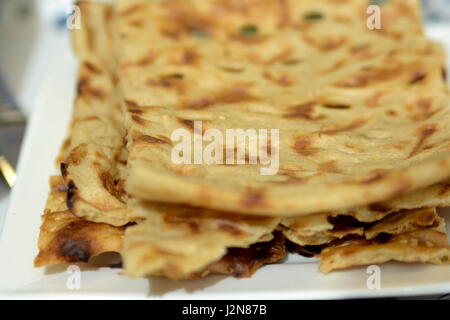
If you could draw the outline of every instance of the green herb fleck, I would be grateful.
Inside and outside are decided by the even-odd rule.
[[[248,36],[255,36],[258,32],[258,27],[254,25],[245,25],[247,26],[243,26],[240,31],[241,35]]]
[[[170,74],[162,76],[162,79],[165,80],[180,80],[184,78],[184,75],[179,73],[172,73],[174,74]]]
[[[309,12],[304,15],[304,20],[309,21],[316,21],[320,20],[324,18],[323,14],[319,12]]]

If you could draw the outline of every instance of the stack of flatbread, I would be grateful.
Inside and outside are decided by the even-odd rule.
[[[73,31],[73,45],[80,64],[77,91],[70,128],[57,161],[62,174],[51,178],[51,190],[43,218],[35,265],[39,267],[62,263],[86,262],[92,257],[111,251],[121,253],[124,272],[133,277],[156,275],[177,279],[197,278],[212,274],[226,274],[238,277],[250,277],[260,266],[282,260],[288,251],[318,258],[321,272],[390,261],[450,264],[450,252],[444,219],[435,208],[450,206],[450,98],[445,70],[445,55],[441,46],[428,40],[422,28],[419,2],[415,0],[392,0],[376,5],[367,0],[117,0],[113,5],[81,1],[81,28]],[[207,139],[209,129],[225,133],[229,129],[279,131],[279,140],[260,139],[257,147],[278,160],[276,174],[261,174],[268,163],[253,161],[250,139],[241,139],[230,149],[228,144],[215,140],[213,153],[219,161],[211,163],[196,161],[194,153],[188,153],[189,164],[173,161],[173,151],[177,144],[172,135],[180,129],[192,134],[193,139]]]

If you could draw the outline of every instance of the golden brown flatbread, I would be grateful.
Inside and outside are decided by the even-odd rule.
[[[88,221],[105,222],[115,226],[120,226],[132,221],[138,225],[127,227],[122,253],[125,271],[132,275],[166,275],[179,278],[190,278],[211,273],[230,273],[239,276],[250,276],[261,264],[273,262],[281,256],[280,245],[280,236],[273,240],[272,233],[279,222],[278,218],[236,216],[228,217],[222,213],[193,208],[144,202],[136,199],[128,200],[123,188],[125,176],[125,163],[120,159],[126,159],[123,125],[120,120],[120,112],[114,103],[116,96],[112,63],[101,49],[91,45],[92,40],[100,39],[104,46],[112,47],[113,37],[106,32],[111,28],[110,8],[107,4],[80,3],[85,25],[73,37],[78,56],[82,62],[79,78],[81,83],[74,109],[72,124],[68,141],[63,147],[64,161],[61,166],[62,174],[67,185],[67,203],[71,211],[78,216]],[[154,248],[161,250],[171,243],[179,243],[183,244],[177,249],[182,249],[183,245],[197,249],[185,252],[184,269],[179,272],[155,268],[154,265],[159,263],[177,268],[179,263],[169,255],[161,254],[149,262],[135,265],[134,261],[148,258]],[[267,254],[258,258],[253,249],[253,244],[264,249]],[[140,251],[142,240],[147,247]],[[250,256],[256,256],[255,261],[250,261]],[[210,243],[212,239],[216,240],[213,247]],[[89,58],[89,65],[83,60]]]
[[[49,195],[43,217],[43,222],[40,231],[38,246],[39,248],[39,253],[34,262],[36,267],[42,267],[62,263],[88,262],[90,258],[106,252],[120,252],[123,238],[124,228],[120,228],[101,223],[96,223],[83,220],[74,215],[67,209],[66,202],[67,189],[64,184],[61,177],[55,176],[50,179],[50,185],[51,191]]]
[[[89,262],[91,258],[107,252],[121,252],[125,227],[116,227],[101,223],[90,222],[77,217],[67,210],[66,201],[67,190],[61,177],[53,176],[50,180],[51,191],[47,202],[38,243],[39,253],[34,262],[36,267],[46,267],[58,264]],[[230,248],[222,258],[209,264],[201,271],[184,276],[187,280],[206,276],[210,274],[222,274],[237,277],[249,277],[261,266],[278,261],[286,256],[286,252],[284,244],[284,237],[279,233],[275,233],[275,237],[266,237],[267,241],[259,242],[247,248]],[[194,224],[196,221],[188,222]]]
[[[222,212],[164,204],[145,202],[134,199],[127,202],[132,214],[131,219],[138,222],[126,230],[122,252],[125,272],[130,276],[139,277],[151,275],[163,275],[173,279],[181,279],[189,277],[193,273],[200,272],[213,262],[221,259],[227,252],[227,248],[246,248],[253,244],[259,242],[274,231],[279,222],[278,218],[232,215]]]
[[[373,264],[380,264],[390,261],[430,263],[441,265],[446,264],[450,264],[450,248],[445,228],[445,222],[441,217],[439,226],[400,234],[383,241],[358,239],[346,241],[338,245],[325,248],[319,255],[320,265],[320,272],[327,273],[334,270],[348,268],[354,266]]]
[[[405,209],[392,213],[377,221],[369,222],[362,222],[350,216],[341,215],[335,216],[329,216],[322,214],[286,219],[281,224],[279,228],[288,239],[294,243],[301,246],[326,245],[336,240],[343,239],[349,236],[360,236],[367,239],[372,239],[383,233],[393,235],[436,226],[440,220],[435,208],[420,208],[409,210]]]
[[[69,136],[64,144],[61,159],[61,172],[68,189],[68,197],[67,202],[71,211],[76,215],[90,221],[110,224],[116,226],[122,226],[128,223],[126,203],[126,194],[124,190],[125,169],[127,156],[124,146],[125,130],[123,124],[123,116],[117,96],[115,74],[115,61],[111,53],[113,49],[113,37],[111,28],[112,10],[111,5],[98,3],[96,4],[80,1],[79,6],[83,17],[80,29],[74,30],[72,38],[75,51],[80,62],[80,67],[78,78],[77,96],[75,101]]]
[[[414,209],[424,207],[443,207],[450,206],[450,181],[448,180],[427,187],[406,195],[392,199],[393,200],[370,204],[371,205],[356,208],[331,212],[325,214],[333,216],[342,215],[349,215],[362,222],[371,222],[379,220],[390,213],[405,209]]]
[[[382,234],[397,235],[427,228],[436,227],[442,223],[443,219],[440,217],[435,208],[422,208],[424,209],[404,210],[388,215],[378,222],[368,228],[364,232],[365,239],[373,239]]]
[[[382,30],[368,30],[367,25],[367,1],[359,0],[340,2],[323,0],[291,1],[273,1],[257,0],[165,1],[117,1],[116,13],[119,33],[119,73],[128,133],[129,164],[128,191],[135,196],[149,200],[178,203],[248,214],[283,216],[352,208],[395,198],[444,180],[450,176],[450,118],[449,99],[443,71],[444,55],[441,47],[428,41],[422,32],[418,1],[390,1],[382,5],[383,25]],[[171,140],[172,133],[179,128],[191,128],[194,120],[203,120],[203,130],[214,128],[222,132],[228,129],[279,129],[280,146],[271,151],[279,153],[279,170],[277,175],[262,175],[260,170],[264,165],[174,164],[171,157],[175,142]]]
[[[36,266],[87,261],[91,257],[107,251],[122,252],[126,274],[133,276],[161,275],[174,279],[190,279],[218,273],[241,277],[249,277],[262,265],[279,261],[286,255],[284,236],[276,230],[282,216],[304,216],[283,218],[280,229],[287,238],[308,249],[318,249],[322,272],[358,265],[390,261],[449,263],[449,249],[442,220],[433,207],[449,205],[449,183],[441,181],[450,175],[449,98],[443,74],[443,50],[423,37],[417,1],[400,0],[383,5],[383,29],[369,32],[365,24],[367,0],[336,1],[200,0],[155,2],[140,0],[118,0],[118,30],[114,30],[113,11],[110,5],[79,2],[83,16],[83,27],[74,33],[74,45],[80,64],[78,90],[70,132],[59,157],[65,187],[60,177],[53,177],[39,241],[40,252],[35,261]],[[181,127],[192,130],[193,120],[202,120],[205,128],[281,128],[280,167],[276,176],[260,176],[261,166],[225,165],[174,165],[170,158],[170,132]],[[114,55],[119,50],[119,75]],[[132,193],[129,198],[124,188],[125,183]]]
[[[217,261],[212,263],[204,270],[196,274],[192,275],[192,277],[203,277],[212,274],[220,274],[233,276],[239,278],[251,277],[261,266],[268,264],[275,263],[286,257],[287,252],[285,246],[284,236],[280,232],[275,232],[273,238],[268,241],[259,242],[247,248],[232,248],[228,249],[227,254]]]

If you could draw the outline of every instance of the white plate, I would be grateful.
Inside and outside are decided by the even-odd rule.
[[[48,191],[48,177],[56,172],[52,165],[66,130],[74,93],[76,62],[67,46],[59,50],[53,64],[42,77],[36,108],[27,132],[19,163],[19,174],[17,184],[13,191],[3,231],[0,240],[0,298],[87,299],[97,298],[128,299],[134,298],[201,299],[311,299],[350,298],[444,294],[450,292],[450,266],[416,265],[407,265],[399,263],[389,263],[381,266],[381,290],[369,290],[366,284],[370,274],[366,273],[366,268],[357,268],[325,275],[320,274],[314,261],[292,255],[285,263],[263,267],[252,278],[239,280],[221,276],[212,276],[205,279],[175,282],[159,278],[145,279],[130,279],[120,274],[120,270],[106,268],[80,272],[81,290],[68,290],[67,282],[72,274],[67,273],[65,269],[51,272],[33,268],[33,259],[37,253],[36,245],[40,222],[40,215],[43,210]],[[439,28],[431,31],[431,35],[448,41],[448,33]]]

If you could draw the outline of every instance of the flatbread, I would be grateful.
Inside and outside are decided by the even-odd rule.
[[[211,273],[227,273],[239,276],[250,276],[260,265],[274,261],[281,254],[279,237],[274,240],[272,234],[279,222],[277,218],[244,217],[237,216],[229,218],[223,217],[223,213],[185,207],[144,202],[133,198],[129,200],[123,189],[123,183],[126,177],[126,158],[124,126],[120,117],[121,113],[117,108],[114,63],[105,57],[106,53],[90,43],[99,38],[103,47],[112,48],[114,44],[113,35],[107,35],[112,23],[108,13],[112,9],[106,5],[81,2],[81,9],[86,25],[74,34],[74,43],[81,61],[89,56],[90,65],[82,64],[80,75],[82,88],[79,92],[75,106],[69,141],[64,161],[61,166],[64,179],[68,187],[67,202],[72,212],[88,221],[105,222],[118,227],[132,221],[137,224],[127,227],[122,253],[125,272],[134,275],[167,275],[179,278],[190,278]],[[172,257],[162,254],[146,263],[135,262],[149,257],[154,250],[164,250],[166,245],[179,243],[198,249],[184,252],[183,269],[179,272],[155,268],[159,264],[178,267],[179,261],[172,262]],[[251,262],[248,257],[254,256],[253,249],[248,247],[254,244],[263,247],[267,254]],[[211,251],[210,236],[217,240]]]
[[[67,190],[60,176],[53,176],[50,180],[51,191],[46,206],[38,242],[39,252],[34,262],[35,267],[46,267],[58,264],[88,262],[94,257],[107,252],[114,252],[121,253],[123,236],[126,227],[116,227],[101,223],[95,223],[80,219],[67,210],[66,201]],[[188,275],[186,278],[192,279],[204,277],[210,274],[222,274],[237,277],[250,277],[260,267],[266,264],[276,262],[285,257],[286,253],[283,236],[279,233],[275,233],[275,237],[266,237],[264,242],[259,242],[247,248],[230,248],[221,259],[214,261],[199,272]]]
[[[347,210],[340,210],[303,216],[283,218],[280,223],[284,234],[292,241],[300,245],[314,245],[323,244],[351,234],[363,235],[364,231],[363,226],[378,221],[390,215],[394,212],[407,209],[411,210],[413,209],[427,207],[432,208],[450,206],[450,184],[448,181],[430,186],[405,196],[381,203],[376,203],[368,206]],[[329,221],[336,217],[340,217],[353,224],[344,230],[333,230],[335,226]]]
[[[140,277],[152,275],[163,275],[173,279],[182,279],[189,278],[194,273],[203,274],[206,267],[225,256],[228,248],[246,248],[260,241],[273,232],[280,221],[276,218],[266,217],[231,215],[221,212],[164,204],[145,202],[133,198],[128,203],[131,214],[131,219],[139,223],[126,229],[122,252],[125,272],[132,277]],[[215,264],[212,270],[207,269],[207,273],[217,269],[224,261],[219,264]],[[259,265],[256,260],[254,265]]]
[[[55,176],[50,179],[50,185],[51,191],[49,195],[43,217],[43,221],[40,231],[38,246],[39,248],[39,253],[34,261],[35,267],[42,267],[63,263],[88,262],[91,258],[106,252],[120,252],[121,248],[124,229],[115,227],[105,224],[89,222],[81,219],[72,214],[67,208],[66,203],[66,198],[67,190],[60,176]]]
[[[110,22],[112,18],[112,7],[107,4],[91,4],[87,2],[78,2],[83,17],[81,28],[74,31],[72,36],[75,51],[80,61],[80,68],[78,79],[77,95],[74,106],[70,134],[63,146],[61,168],[61,172],[68,190],[67,204],[72,213],[89,221],[105,223],[116,226],[122,226],[128,223],[124,183],[127,154],[124,145],[125,130],[123,124],[123,117],[116,92],[115,63],[111,53],[113,49],[112,32],[110,26]]]
[[[344,216],[340,215],[335,217],[323,215],[323,214],[292,218],[281,223],[280,228],[288,239],[298,245],[302,246],[325,245],[332,243],[334,241],[345,238],[349,236],[360,236],[367,239],[372,239],[376,237],[380,234],[389,234],[393,235],[436,226],[440,220],[435,208],[421,208],[417,209],[409,210],[404,209],[386,216],[378,221],[369,223],[359,221],[350,216]]]
[[[191,205],[238,213],[279,216],[298,215],[352,208],[396,198],[444,180],[450,176],[450,108],[444,69],[444,54],[442,48],[426,39],[421,26],[418,1],[402,0],[385,2],[382,6],[382,30],[369,30],[367,26],[367,0],[338,1],[319,0],[291,1],[171,0],[159,2],[140,0],[118,0],[116,13],[119,36],[119,76],[128,133],[129,171],[126,187],[129,193],[142,199]],[[172,133],[179,128],[191,128],[195,120],[203,120],[203,132],[212,127],[224,133],[226,129],[279,129],[280,146],[272,150],[273,142],[264,144],[275,154],[279,152],[279,170],[277,175],[262,175],[260,169],[265,165],[174,164],[171,157],[175,142],[171,140]]]
[[[285,219],[283,223],[279,227],[287,239],[298,245],[303,246],[321,245],[329,243],[337,239],[341,239],[349,235],[357,235],[364,236],[364,228],[362,223],[350,224],[346,225],[346,228],[335,230],[335,226],[331,223],[326,215],[318,214],[320,215],[308,215],[297,218]]]
[[[448,245],[442,236],[442,221],[433,209],[397,210],[448,204],[448,182],[429,185],[449,176],[447,111],[449,93],[442,89],[442,49],[423,38],[420,24],[407,25],[421,18],[415,1],[400,0],[384,7],[385,28],[376,35],[368,35],[368,44],[355,49],[354,42],[366,31],[358,29],[362,17],[348,17],[348,9],[363,11],[362,1],[354,0],[343,6],[345,12],[330,1],[304,2],[249,0],[238,3],[231,1],[168,1],[165,5],[133,0],[119,3],[119,13],[127,24],[125,30],[119,22],[119,47],[123,50],[121,58],[121,91],[124,95],[122,112],[119,104],[111,28],[112,11],[109,5],[81,2],[83,27],[74,34],[74,46],[81,62],[78,91],[70,133],[61,153],[64,188],[59,177],[52,178],[52,188],[41,229],[36,266],[85,261],[105,251],[122,251],[126,273],[132,276],[162,275],[174,279],[191,279],[217,273],[247,278],[264,264],[278,261],[286,255],[283,236],[275,230],[280,221],[278,217],[245,216],[238,213],[277,215],[305,214],[329,209],[334,211],[304,217],[313,239],[328,246],[320,253],[323,271],[386,260],[448,262]],[[296,155],[282,153],[280,175],[262,178],[256,174],[260,167],[223,166],[211,170],[207,167],[189,166],[174,167],[167,160],[167,130],[180,125],[190,128],[196,119],[204,120],[207,127],[225,128],[230,124],[246,128],[251,124],[265,128],[274,123],[285,129],[289,139],[300,134],[312,139],[324,136],[340,148],[326,147],[339,158],[331,160],[322,145],[294,144]],[[281,60],[300,74],[310,75],[329,63],[331,67],[315,85],[330,85],[330,81],[345,75],[346,80],[333,88],[325,86],[325,92],[305,93],[309,100],[319,96],[320,102],[290,110],[285,103],[297,97],[288,75],[279,65]],[[300,60],[272,56],[277,49],[294,42],[293,29],[302,36],[291,52],[306,49],[304,59],[331,53],[329,61],[318,59],[303,69]],[[343,119],[353,117],[333,113],[348,107],[340,99],[353,102],[349,109],[375,108],[380,110],[366,111],[372,118],[354,128],[341,127]],[[251,95],[246,92],[247,84],[223,95],[215,94],[236,80],[227,73],[241,73],[250,67]],[[396,126],[417,133],[416,143],[375,136]],[[241,34],[234,38],[236,27],[245,24],[247,32],[262,21],[260,16],[267,16],[267,36],[250,38]],[[361,54],[361,72],[339,61],[345,49]],[[331,218],[347,214],[364,225],[336,230]],[[125,191],[127,151],[124,147],[125,129],[128,133],[130,160],[129,190],[136,190],[129,200]],[[158,24],[166,39],[149,47],[141,45],[151,36],[155,42],[152,24]],[[323,37],[329,23],[310,25],[330,16],[338,26],[336,33]],[[135,196],[153,200],[202,205],[216,210],[143,201]],[[192,88],[178,84],[182,70],[181,80],[195,76],[205,81]],[[262,85],[258,70],[264,71],[264,78],[285,89],[264,84],[267,93],[252,88]],[[381,139],[391,139],[382,146],[398,143],[389,157],[381,151]],[[218,51],[217,39],[229,45],[236,58]],[[203,18],[211,9],[218,25],[203,29],[209,22]],[[210,52],[197,52],[199,38],[207,41]],[[194,102],[192,110],[176,106],[173,101]],[[421,187],[427,188],[391,201],[383,201]],[[350,148],[359,168],[349,170]],[[253,66],[242,57],[260,50],[261,55],[252,56]],[[431,105],[425,108],[422,100],[424,92],[430,96]],[[334,41],[349,30],[356,30],[346,40]],[[300,13],[303,23],[290,23],[291,17]],[[282,90],[287,99],[278,103],[268,96],[279,97]],[[138,82],[145,75],[151,94]],[[329,208],[323,193],[329,190],[332,204]],[[158,61],[158,50],[166,53],[167,61]],[[287,190],[287,197],[278,198],[283,204],[275,203],[275,196],[280,196]],[[349,140],[338,135],[355,131]],[[316,114],[319,105],[331,111]],[[408,93],[397,83],[406,80]],[[172,15],[173,20],[161,18],[160,13]],[[127,226],[123,243],[124,225],[132,221],[137,224]],[[400,12],[406,13],[399,19],[390,19]],[[196,34],[196,41],[186,36],[188,32]],[[313,190],[319,192],[315,199],[309,200]],[[385,92],[381,82],[388,82],[390,86]],[[377,203],[364,207],[352,208],[369,202]],[[219,37],[211,43],[210,32]],[[307,128],[299,133],[298,122]],[[237,41],[243,50],[233,50]],[[302,11],[314,7],[321,12]],[[234,210],[234,216],[220,210]],[[381,220],[369,227],[364,223]],[[389,159],[395,166],[385,166]],[[355,247],[355,254],[346,251]],[[426,59],[416,60],[425,53]],[[238,119],[247,114],[249,119]],[[386,240],[386,234],[395,235]],[[155,22],[147,19],[156,16]]]
[[[212,274],[219,274],[230,275],[239,278],[245,278],[250,277],[262,266],[268,264],[275,263],[286,257],[287,251],[286,251],[284,238],[281,233],[275,232],[273,237],[270,241],[260,242],[254,244],[248,248],[232,248],[228,249],[227,254],[218,261],[212,263],[204,270],[196,274],[194,274],[190,277],[203,277]]]
[[[373,239],[382,234],[397,235],[427,228],[440,226],[442,219],[438,214],[435,208],[423,208],[425,209],[404,210],[388,215],[380,221],[365,230],[364,235],[366,239]]]
[[[374,240],[368,240],[360,239],[347,241],[337,246],[331,246],[324,249],[319,256],[320,264],[320,272],[327,273],[334,270],[347,268],[355,266],[384,263],[390,261],[430,263],[439,265],[450,264],[450,248],[447,237],[444,220],[441,217],[439,226],[396,235],[389,239],[381,242]]]
[[[424,207],[443,207],[450,206],[450,181],[444,181],[403,196],[395,198],[391,200],[372,204],[358,208],[336,211],[326,214],[331,216],[344,215],[349,215],[362,222],[371,222],[379,220],[389,214],[404,209],[414,209]]]

